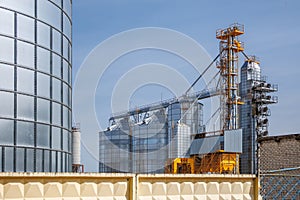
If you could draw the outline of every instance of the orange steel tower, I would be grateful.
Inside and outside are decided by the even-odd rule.
[[[238,53],[244,50],[243,44],[238,40],[238,36],[244,34],[244,26],[239,24],[234,24],[225,29],[220,29],[216,31],[216,38],[220,40],[220,59],[217,66],[220,70],[220,84],[219,84],[221,95],[220,94],[221,112],[220,118],[221,126],[221,130],[230,130],[239,128],[238,119],[238,112],[237,108],[239,104],[242,104],[238,95]]]

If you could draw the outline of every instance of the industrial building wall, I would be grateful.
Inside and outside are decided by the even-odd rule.
[[[159,199],[164,200],[171,199],[175,200],[186,199],[258,199],[258,179],[251,175],[149,175],[119,174],[73,173],[0,173],[0,199],[73,199],[95,199],[134,200]]]
[[[261,194],[264,199],[299,199],[300,197],[300,134],[296,134],[292,135],[274,136],[267,137],[260,139],[260,174]]]
[[[264,138],[260,141],[260,169],[262,173],[276,170],[294,168],[298,167],[298,170],[291,170],[281,171],[281,173],[290,174],[300,174],[300,138],[300,134],[296,134],[292,135],[276,136]]]

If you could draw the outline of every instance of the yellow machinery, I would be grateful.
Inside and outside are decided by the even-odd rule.
[[[238,162],[238,155],[240,155],[236,153],[224,152],[224,150],[219,150],[219,151],[212,153],[207,154],[202,157],[201,161],[198,166],[200,168],[196,169],[196,173],[208,173],[229,174],[234,174],[239,173]]]
[[[174,160],[172,159],[169,160],[165,169],[165,173],[180,174],[194,174],[195,172],[194,163],[194,159],[192,158],[175,158]]]
[[[239,173],[239,168],[238,159],[239,153],[224,152],[224,150],[219,150],[219,151],[212,153],[207,154],[202,157],[197,156],[193,156],[189,158],[177,158],[169,160],[165,169],[165,173],[180,174],[199,174],[206,173],[229,174],[235,174]]]

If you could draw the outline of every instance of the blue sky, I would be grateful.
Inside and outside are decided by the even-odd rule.
[[[300,50],[300,1],[296,0],[237,1],[239,0],[219,1],[215,0],[207,1],[192,0],[188,1],[171,0],[132,0],[128,1],[120,0],[87,0],[83,1],[75,0],[73,4],[73,75],[74,81],[79,68],[85,59],[97,45],[113,35],[133,28],[154,27],[173,29],[189,36],[202,45],[211,57],[215,57],[218,53],[218,42],[215,36],[216,29],[226,27],[230,24],[237,22],[245,25],[245,34],[240,38],[245,44],[245,52],[249,55],[255,55],[259,57],[263,74],[268,76],[268,82],[279,84],[279,90],[276,94],[279,98],[279,104],[271,106],[270,129],[272,135],[300,132],[299,120],[300,84],[299,78],[300,72],[300,66],[298,58]],[[189,82],[193,82],[197,76],[193,69],[183,70],[177,66],[185,66],[189,69],[188,64],[173,55],[158,51],[145,50],[126,55],[111,65],[107,71],[107,75],[99,85],[102,91],[111,90],[116,81],[132,66],[152,62],[162,62],[174,67],[186,77]],[[132,98],[131,107],[141,104],[146,104],[173,96],[170,90],[156,85],[152,85],[137,89]],[[110,114],[109,109],[101,109],[101,105],[97,105],[101,100],[109,97],[102,94],[95,95],[97,119],[106,123]],[[97,171],[98,164],[87,151],[83,149],[83,162],[86,166],[87,171]],[[97,133],[82,133],[83,137],[87,134],[93,135],[96,141],[98,140]],[[88,144],[86,146],[95,146],[95,143]],[[81,121],[81,126],[85,123]],[[197,89],[201,89],[201,85]]]

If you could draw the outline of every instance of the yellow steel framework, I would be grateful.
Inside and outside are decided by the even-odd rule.
[[[166,164],[165,173],[178,174],[200,174],[206,173],[229,174],[239,174],[239,166],[238,162],[239,158],[239,154],[230,152],[224,152],[224,150],[219,150],[219,151],[207,154],[201,157],[195,155],[188,158],[180,158],[170,159]]]
[[[238,125],[238,116],[237,105],[242,104],[238,96],[238,53],[244,50],[244,44],[238,40],[238,36],[244,34],[244,26],[239,24],[234,24],[225,29],[217,30],[216,34],[216,38],[220,40],[220,59],[218,63],[218,67],[220,70],[220,89],[221,93],[220,97],[221,109],[221,116],[220,114],[221,122],[221,129],[226,130],[235,129],[239,128]]]
[[[198,167],[195,169],[195,173],[209,173],[228,174],[238,174],[239,172],[238,159],[239,158],[238,153],[224,152],[224,150],[219,150],[219,151],[212,153],[210,153],[199,159],[197,165]]]

